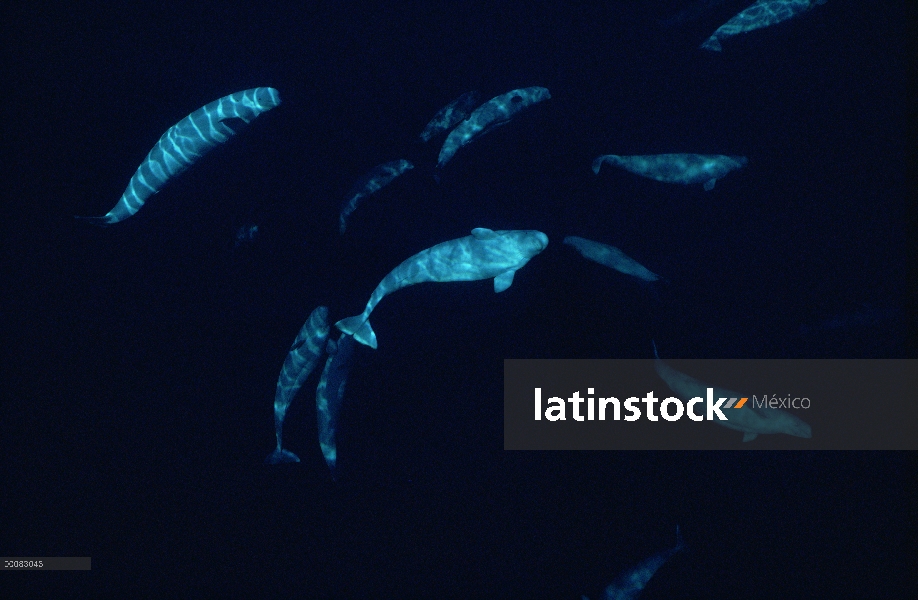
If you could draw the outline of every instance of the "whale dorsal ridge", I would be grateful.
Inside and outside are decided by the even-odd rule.
[[[471,235],[477,239],[482,240],[494,239],[498,236],[493,230],[486,228],[476,228],[471,231]]]

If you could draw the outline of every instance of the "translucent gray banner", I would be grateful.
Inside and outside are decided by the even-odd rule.
[[[766,449],[849,450],[918,450],[918,361],[906,359],[854,360],[625,360],[508,360],[504,361],[505,410],[504,448],[508,450],[691,450]]]

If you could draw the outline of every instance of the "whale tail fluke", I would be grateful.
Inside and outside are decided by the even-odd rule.
[[[333,481],[337,481],[336,464],[336,447],[332,444],[320,442],[320,447],[324,458],[329,469]]]
[[[602,156],[595,159],[592,164],[592,169],[594,174],[598,175],[601,169],[601,167],[605,159],[606,158]]]
[[[700,48],[718,52],[722,52],[722,46],[719,40],[716,36],[713,36],[700,45]]]
[[[278,448],[267,457],[265,461],[268,464],[278,464],[300,462],[299,457],[290,451]]]
[[[115,222],[106,216],[98,217],[75,216],[75,218],[97,226],[104,227],[108,226]]]
[[[355,340],[374,349],[377,349],[377,340],[376,335],[371,326],[369,320],[362,315],[346,318],[336,323],[336,327],[343,332],[353,336]]]

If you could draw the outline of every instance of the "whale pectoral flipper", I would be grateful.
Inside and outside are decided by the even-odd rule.
[[[500,274],[494,278],[494,285],[495,293],[499,293],[504,291],[509,288],[512,284],[515,272],[512,270]]]
[[[716,179],[712,178],[704,183],[703,188],[706,191],[710,191],[714,188],[716,181]]]
[[[219,120],[221,124],[229,128],[232,132],[234,134],[241,132],[246,125],[250,123],[241,117],[233,116],[227,116]]]
[[[745,442],[751,441],[757,438],[758,434],[757,433],[745,432],[742,441]]]

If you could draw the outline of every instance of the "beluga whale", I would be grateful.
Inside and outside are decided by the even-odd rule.
[[[703,183],[706,191],[713,190],[716,181],[730,172],[746,165],[748,161],[746,157],[738,156],[691,154],[658,154],[656,155],[634,155],[630,156],[606,155],[597,157],[592,164],[593,172],[598,175],[603,162],[613,165],[641,176],[663,182],[687,185]]]
[[[676,553],[682,550],[685,546],[677,525],[676,532],[676,543],[674,547],[664,550],[645,560],[630,570],[623,573],[603,591],[603,600],[635,600],[639,596],[655,573]],[[582,596],[582,600],[589,600],[586,596]]]
[[[785,434],[808,439],[812,437],[811,426],[792,414],[779,408],[757,407],[748,401],[739,408],[732,407],[723,411],[728,420],[712,419],[718,424],[744,433],[742,441],[747,442],[754,440],[761,434]],[[654,341],[655,371],[677,396],[685,402],[695,397],[706,398],[708,388],[713,388],[713,398],[743,398],[739,393],[707,384],[674,369],[660,359]]]
[[[563,243],[572,247],[585,258],[593,261],[645,282],[652,282],[661,279],[658,275],[652,272],[617,248],[606,244],[575,236],[568,236],[564,238]]]
[[[426,142],[442,132],[448,130],[467,118],[471,113],[479,101],[479,93],[476,91],[471,91],[464,94],[441,109],[435,115],[428,123],[420,135],[421,140]]]
[[[448,135],[441,149],[438,159],[437,170],[441,170],[460,148],[478,137],[496,128],[509,122],[511,118],[526,108],[535,104],[551,98],[549,90],[543,87],[528,87],[511,91],[495,97],[484,103],[472,112],[466,120],[458,124]]]
[[[277,383],[274,405],[274,416],[277,446],[275,450],[264,461],[269,464],[277,464],[301,461],[294,453],[282,448],[282,428],[287,410],[302,385],[312,372],[325,350],[329,332],[328,315],[328,307],[318,306],[311,314],[300,330],[285,359]]]
[[[827,0],[759,0],[750,6],[743,10],[717,29],[710,37],[701,44],[700,48],[715,51],[722,51],[722,40],[730,37],[776,24],[808,11],[818,5],[824,4]]]
[[[357,345],[352,336],[342,333],[337,340],[329,339],[327,345],[327,359],[317,388],[316,399],[318,434],[321,451],[334,479],[336,475],[336,463],[337,459],[336,436],[339,415],[343,401],[347,379],[353,360],[354,351]]]
[[[344,333],[352,335],[357,342],[377,349],[377,339],[369,321],[369,316],[377,304],[387,295],[405,287],[425,282],[471,281],[494,278],[494,289],[496,293],[503,292],[511,286],[516,272],[547,247],[549,238],[542,232],[531,230],[494,230],[483,228],[474,228],[469,236],[443,242],[420,252],[404,261],[384,277],[372,294],[362,314],[337,321],[336,327]]]
[[[242,225],[237,229],[234,242],[234,248],[237,248],[243,245],[251,244],[258,237],[259,227],[253,223],[248,223],[243,225]]]
[[[390,183],[396,178],[415,166],[408,160],[401,159],[381,164],[373,168],[356,182],[348,193],[339,215],[339,230],[341,234],[345,233],[348,218],[356,209],[362,199],[378,191]]]
[[[239,128],[236,123],[248,124],[261,114],[279,105],[280,97],[276,88],[260,87],[234,93],[210,103],[193,112],[165,132],[135,172],[122,196],[112,210],[102,217],[77,217],[96,225],[105,226],[122,221],[135,214],[151,196],[159,192],[168,181],[186,170],[201,157],[236,134]]]

